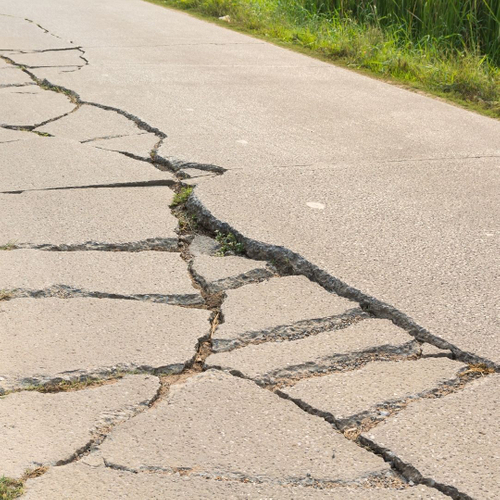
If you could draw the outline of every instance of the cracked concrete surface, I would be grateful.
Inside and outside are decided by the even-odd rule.
[[[500,458],[498,451],[500,444],[500,437],[497,414],[500,396],[500,376],[495,375],[470,383],[464,390],[441,399],[423,399],[413,404],[405,411],[365,434],[363,438],[375,447],[389,450],[410,468],[414,468],[425,478],[454,488],[466,498],[475,498],[494,499],[498,497],[499,485],[498,471],[500,466]]]
[[[499,368],[495,286],[499,123],[138,0],[89,0],[82,9],[78,2],[4,0],[0,9],[0,169],[3,175],[0,187],[0,331],[0,391],[17,390],[2,398],[1,420],[8,439],[0,474],[20,478],[28,466],[48,465],[48,471],[26,483],[27,498],[101,498],[185,496],[192,498],[496,498],[497,376],[489,373]],[[216,231],[233,234],[243,247],[244,256],[215,257],[222,247],[212,238]],[[186,203],[170,211],[171,198],[187,184],[197,185]],[[45,395],[27,391],[33,383],[62,391],[81,381],[80,391]],[[464,456],[480,457],[464,475],[462,463]],[[19,426],[11,417],[20,412]]]
[[[157,181],[174,184],[175,178],[169,173],[150,168],[126,157],[103,151],[75,141],[53,137],[40,137],[36,135],[17,132],[11,139],[23,140],[22,145],[14,143],[2,146],[3,154],[11,160],[1,167],[3,175],[0,185],[0,192],[65,188],[83,186],[91,186],[133,183],[145,183]],[[4,132],[0,132],[0,143]],[[10,136],[6,135],[6,141]]]
[[[327,423],[306,414],[293,405],[258,387],[252,382],[243,380],[215,371],[210,371],[192,378],[184,384],[173,387],[167,399],[150,411],[115,430],[101,447],[101,453],[106,463],[131,470],[159,470],[170,471],[176,468],[185,468],[194,474],[208,477],[237,478],[289,484],[311,481],[326,484],[338,482],[360,482],[370,476],[381,476],[391,470],[383,460],[363,450],[334,432]],[[185,419],[186,411],[191,411],[190,419]],[[170,429],[167,435],[163,429]]]
[[[214,367],[236,372],[263,384],[273,384],[292,381],[297,379],[325,374],[333,371],[354,368],[370,360],[376,359],[405,357],[418,355],[420,347],[407,333],[385,320],[367,319],[361,322],[340,330],[324,331],[303,339],[279,342],[271,342],[255,345],[249,345],[240,349],[213,354],[206,359],[206,368]]]
[[[5,396],[0,406],[0,425],[2,429],[0,440],[2,452],[0,460],[0,468],[5,476],[20,477],[26,469],[41,466],[63,464],[71,461],[74,455],[85,448],[98,435],[101,428],[107,428],[126,420],[147,407],[148,403],[154,398],[159,385],[158,379],[152,376],[143,375],[126,377],[115,383],[85,390],[52,394],[44,394],[34,391],[14,393]]]
[[[118,372],[140,370],[169,373],[180,373],[196,356],[198,340],[208,336],[210,328],[208,311],[169,305],[117,299],[74,298],[66,300],[59,298],[25,298],[0,302],[0,324],[4,337],[0,347],[2,363],[0,370],[0,387],[7,389],[57,380],[75,380],[90,376],[97,377],[111,375]]]
[[[161,238],[172,248],[177,247],[176,220],[166,208],[172,200],[172,192],[166,187],[142,187],[132,188],[127,187],[118,189],[108,188],[25,192],[18,195],[0,194],[0,209],[2,213],[0,224],[0,245],[13,241],[31,245],[81,245],[91,242],[98,244],[123,244],[157,238]],[[147,215],[138,225],[136,216],[139,211]]]

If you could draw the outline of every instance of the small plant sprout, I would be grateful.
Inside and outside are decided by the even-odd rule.
[[[187,201],[193,190],[193,187],[189,186],[187,187],[183,187],[174,197],[170,205],[171,209],[185,203]]]
[[[223,256],[229,254],[237,255],[244,253],[244,247],[243,243],[239,242],[234,234],[229,232],[230,233],[225,234],[219,231],[216,231],[216,240],[221,246],[218,255]]]

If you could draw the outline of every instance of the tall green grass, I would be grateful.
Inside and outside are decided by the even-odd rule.
[[[488,56],[493,63],[500,64],[500,0],[304,0],[304,6],[312,11],[332,15],[339,15],[344,18],[351,17],[362,22],[375,23],[383,27],[399,26],[408,38],[417,41],[425,37],[451,47],[463,49]]]
[[[500,0],[151,0],[157,3],[193,11],[213,17],[229,16],[230,25],[275,40],[299,46],[330,59],[340,61],[350,67],[367,70],[377,75],[394,79],[435,94],[448,97],[500,118]]]

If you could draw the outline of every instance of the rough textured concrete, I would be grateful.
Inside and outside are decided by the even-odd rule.
[[[141,368],[178,372],[195,356],[198,340],[209,333],[209,311],[136,301],[111,299],[66,299],[48,298],[44,299],[18,299],[0,303],[0,330],[4,333],[0,349],[0,357],[3,361],[0,370],[0,386],[5,387],[27,383],[51,380],[57,377],[72,378],[87,374],[106,374],[112,371]]]
[[[439,483],[455,487],[461,492],[471,497],[492,500],[498,498],[500,491],[498,472],[500,468],[500,436],[498,420],[498,409],[500,402],[500,376],[493,375],[468,385],[463,391],[435,400],[422,400],[413,404],[406,410],[367,433],[366,437],[380,447],[387,448],[404,462],[412,465],[425,477],[430,477]]]
[[[214,257],[206,255],[200,255],[194,258],[192,269],[197,280],[206,288],[211,292],[215,292],[226,289],[235,288],[254,281],[260,281],[273,276],[272,272],[266,268],[266,261],[257,261],[236,256]]]
[[[38,128],[39,131],[51,134],[58,137],[63,137],[83,141],[98,138],[138,134],[142,131],[136,126],[134,122],[115,112],[105,110],[94,106],[84,105],[77,111],[61,119]]]
[[[3,399],[0,406],[0,426],[2,430],[0,437],[0,445],[2,452],[0,458],[0,469],[3,475],[10,477],[20,477],[26,469],[44,465],[52,465],[69,460],[98,434],[99,429],[126,420],[145,407],[154,397],[160,384],[157,377],[140,375],[127,377],[115,383],[78,391],[47,394],[31,391],[10,394]]]
[[[345,314],[349,310],[355,308],[357,304],[330,293],[301,275],[291,277],[275,278],[265,282],[251,285],[227,292],[227,298],[222,307],[222,312],[224,316],[224,323],[220,325],[214,334],[214,350],[222,350],[235,346],[239,343],[264,336],[274,328],[306,320],[313,320]]]
[[[390,304],[412,317],[417,323],[463,350],[500,362],[500,345],[497,296],[496,290],[500,288],[498,246],[498,193],[500,189],[499,158],[481,159],[428,161],[378,164],[371,162],[343,165],[279,170],[280,190],[275,186],[276,171],[229,172],[218,181],[208,180],[197,188],[197,195],[221,220],[228,221],[244,234],[259,241],[286,246],[333,275],[365,293]],[[239,187],[253,185],[256,174],[259,179],[257,192]],[[238,191],[238,203],[229,196],[220,197],[220,192],[231,193]],[[308,202],[320,202],[325,209],[309,208]]]
[[[47,120],[55,118],[73,110],[75,106],[69,101],[67,97],[61,94],[44,90],[37,86],[30,86],[26,87],[12,87],[0,88],[0,125],[19,126],[33,126],[41,123]]]
[[[458,378],[457,372],[465,365],[446,358],[428,359],[414,361],[388,362],[373,362],[358,370],[342,373],[336,373],[323,377],[300,381],[292,387],[282,390],[295,399],[299,399],[313,407],[332,414],[335,419],[342,420],[361,413],[374,411],[378,405],[386,402],[400,400],[429,391],[448,381]]]
[[[169,476],[161,474],[136,474],[129,472],[109,469],[103,466],[93,467],[82,463],[78,463],[52,469],[41,477],[27,482],[24,498],[28,500],[88,500],[89,496],[105,500],[123,499],[138,500],[149,499],[162,500],[166,498],[188,498],[194,500],[203,500],[219,498],[232,499],[266,498],[276,500],[323,499],[344,500],[419,500],[444,499],[448,498],[435,490],[422,486],[418,486],[402,490],[378,489],[367,489],[338,486],[332,489],[322,490],[297,486],[288,487],[265,484],[242,483],[237,481],[219,481],[195,477]]]
[[[0,147],[1,156],[0,165],[2,172],[2,177],[0,181],[0,191],[10,191],[110,184],[161,181],[174,181],[172,175],[167,172],[162,172],[150,165],[144,164],[118,154],[99,150],[92,147],[88,144],[80,144],[74,141],[60,139],[53,137],[42,137],[24,132],[25,136],[22,147],[15,143],[7,143]]]
[[[116,429],[101,447],[103,457],[109,463],[138,470],[149,468],[168,470],[178,467],[185,467],[212,476],[268,479],[285,483],[295,482],[310,477],[321,482],[342,481],[353,481],[369,475],[388,472],[388,467],[381,459],[346,440],[325,422],[302,411],[291,403],[283,400],[270,392],[258,388],[254,383],[213,371],[193,377],[184,384],[173,386],[168,397],[149,412]],[[191,417],[185,417],[188,410]]]
[[[144,294],[154,294],[178,296],[200,295],[192,285],[186,264],[178,253],[148,251],[131,253],[127,252],[101,252],[97,251],[53,252],[30,250],[0,251],[0,289],[9,290],[19,288],[34,290],[40,290],[56,285],[64,285],[83,290],[125,295]]]
[[[365,354],[395,355],[399,353],[408,355],[418,352],[417,345],[412,349],[404,349],[412,339],[407,333],[385,320],[368,319],[341,330],[323,332],[303,339],[286,342],[274,342],[248,346],[234,351],[218,353],[207,357],[206,366],[238,371],[249,377],[262,382],[272,383],[280,379],[292,379],[306,374],[323,373],[355,363]]]
[[[0,222],[0,245],[10,242],[37,244],[83,244],[87,242],[110,243],[123,243],[140,241],[152,238],[169,239],[174,246],[177,236],[175,231],[178,221],[171,213],[168,206],[174,194],[168,187],[141,187],[139,188],[110,188],[33,192],[16,195],[0,194],[0,208],[2,215]]]

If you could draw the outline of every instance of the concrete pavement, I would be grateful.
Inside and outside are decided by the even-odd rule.
[[[4,0],[0,7],[0,285],[1,313],[0,417],[7,453],[0,457],[0,474],[23,479],[28,498],[85,498],[91,488],[99,498],[161,498],[168,494],[198,498],[432,498],[498,498],[498,412],[495,370],[500,369],[500,337],[498,333],[498,271],[500,144],[499,122],[139,0],[65,1]],[[175,194],[189,184],[196,186],[186,205],[169,208]],[[466,453],[481,458],[465,469],[462,460]]]

